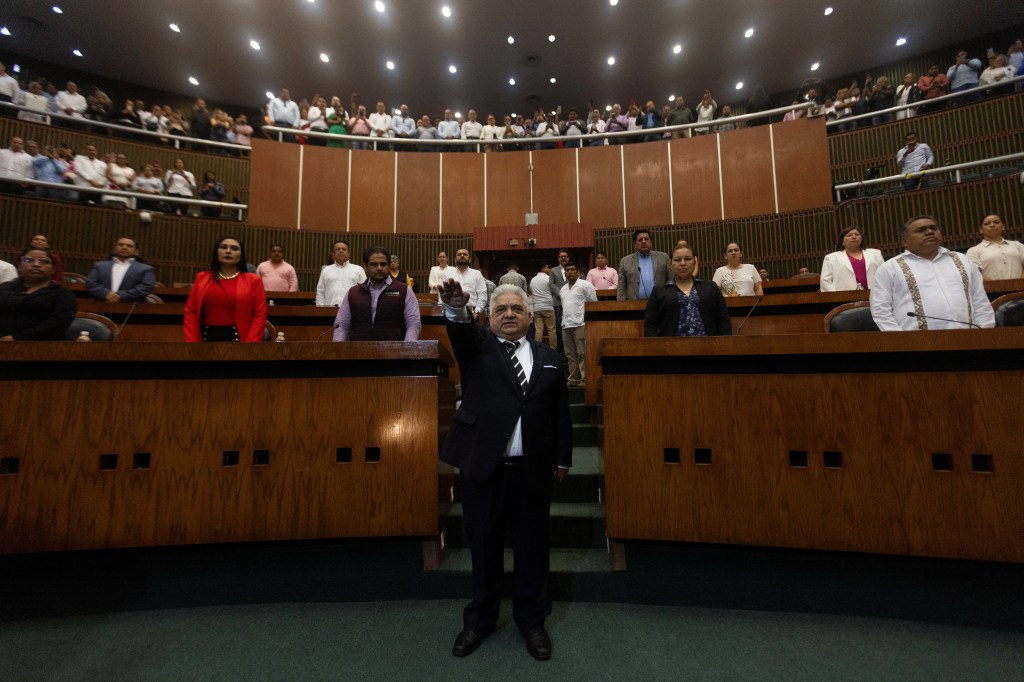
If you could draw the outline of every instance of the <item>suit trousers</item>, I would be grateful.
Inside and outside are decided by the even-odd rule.
[[[581,382],[585,381],[585,327],[567,327],[563,329],[563,338],[569,373],[568,382]]]
[[[499,616],[504,559],[506,528],[510,531],[514,561],[513,620],[523,633],[544,623],[551,610],[548,579],[549,573],[549,531],[550,499],[528,495],[522,466],[513,468],[500,463],[497,469],[485,482],[474,482],[462,475],[460,484],[464,515],[472,562],[472,601],[464,608],[464,628],[483,633],[492,632]]]
[[[534,310],[535,340],[539,343],[543,342],[544,335],[547,334],[547,345],[552,348],[557,348],[557,339],[555,326],[556,322],[554,310]]]

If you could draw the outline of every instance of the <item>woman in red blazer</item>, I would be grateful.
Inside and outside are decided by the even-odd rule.
[[[266,294],[260,277],[247,271],[244,249],[240,241],[232,237],[224,237],[216,242],[212,253],[210,270],[198,273],[184,309],[184,336],[186,342],[213,341],[262,342],[267,315]]]

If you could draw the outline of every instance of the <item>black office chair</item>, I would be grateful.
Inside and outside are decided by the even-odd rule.
[[[117,325],[107,317],[93,313],[83,312],[78,312],[75,319],[71,324],[65,334],[65,341],[75,341],[83,331],[89,332],[92,341],[117,341],[119,334]]]
[[[998,297],[992,303],[995,313],[995,323],[997,327],[1005,327],[1024,326],[1024,292],[1015,292]]]
[[[274,342],[277,337],[277,332],[275,327],[269,320],[265,322],[263,337],[263,342]]]
[[[880,331],[871,315],[870,304],[867,300],[840,305],[829,312],[824,319],[824,329],[825,333]]]
[[[78,273],[70,272],[64,272],[62,278],[63,282],[68,283],[87,284],[87,277]]]

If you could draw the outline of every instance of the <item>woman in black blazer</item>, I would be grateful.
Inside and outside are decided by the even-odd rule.
[[[673,251],[670,266],[674,276],[674,283],[656,287],[647,304],[644,321],[644,337],[665,336],[708,336],[731,335],[731,324],[724,298],[715,282],[701,280],[694,277],[699,261],[690,245],[681,244]]]

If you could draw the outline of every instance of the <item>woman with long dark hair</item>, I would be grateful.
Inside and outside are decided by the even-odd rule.
[[[187,342],[209,341],[254,342],[262,341],[267,315],[266,296],[261,278],[246,271],[246,259],[243,244],[235,237],[223,237],[215,243],[211,256],[210,269],[197,274],[184,310],[184,337]]]

